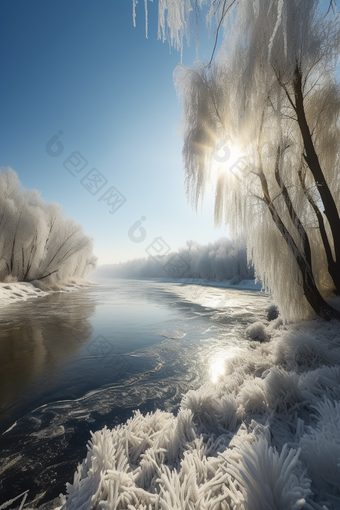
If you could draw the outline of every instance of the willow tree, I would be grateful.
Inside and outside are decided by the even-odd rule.
[[[340,295],[340,176],[339,172],[340,154],[339,133],[340,95],[336,74],[340,37],[339,18],[334,1],[325,8],[318,0],[217,0],[203,1],[159,0],[159,36],[169,38],[174,45],[182,46],[184,36],[189,36],[189,14],[209,3],[207,19],[209,25],[214,15],[217,28],[216,36],[224,34],[218,53],[208,62],[198,62],[192,67],[179,66],[175,72],[175,83],[183,105],[183,157],[188,196],[195,208],[203,198],[208,182],[212,180],[216,187],[215,224],[228,223],[236,233],[244,232],[247,236],[249,260],[254,263],[257,277],[270,289],[285,318],[293,320],[310,316],[314,313],[326,319],[340,316],[327,301],[328,296]],[[216,149],[224,145],[226,158],[216,157]],[[237,150],[237,166],[229,156]]]
[[[95,268],[96,260],[92,253],[93,247],[92,240],[84,234],[81,226],[76,224],[73,220],[65,218],[60,206],[44,202],[36,190],[27,190],[21,187],[17,174],[10,168],[0,170],[0,282],[15,278],[20,281],[43,280],[49,284],[64,283],[72,277],[84,277]]]

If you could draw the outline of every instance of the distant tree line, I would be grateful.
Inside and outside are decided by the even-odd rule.
[[[92,253],[93,247],[92,240],[84,234],[82,227],[70,219],[65,218],[60,206],[56,204],[43,201],[36,190],[27,190],[22,187],[16,174],[10,167],[0,171],[0,281],[22,281],[43,280],[46,284],[66,282],[70,277],[84,277],[87,273],[95,268],[96,260]]]
[[[254,271],[252,267],[248,267],[246,243],[244,239],[230,240],[226,238],[222,238],[214,242],[204,245],[191,241],[187,241],[186,246],[179,250],[177,254],[185,264],[186,269],[183,274],[183,278],[199,278],[218,281],[225,280],[229,280],[235,277],[241,279],[254,279]],[[174,253],[169,253],[167,256],[155,258],[151,257],[131,260],[123,263],[102,266],[98,267],[95,273],[96,277],[129,278],[167,278],[171,277],[166,268],[168,264],[174,256]]]

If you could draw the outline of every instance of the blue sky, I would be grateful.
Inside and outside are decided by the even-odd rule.
[[[137,28],[132,24],[132,0],[63,0],[56,2],[45,0],[2,0],[0,9],[1,49],[1,83],[0,166],[10,166],[16,171],[24,187],[38,189],[45,200],[61,204],[66,214],[82,224],[86,233],[94,238],[95,252],[101,264],[117,262],[145,255],[145,248],[159,235],[175,252],[189,238],[205,243],[228,234],[224,228],[215,231],[213,221],[213,195],[208,199],[201,213],[196,214],[186,202],[181,155],[181,140],[178,131],[181,109],[173,84],[172,74],[180,59],[179,53],[157,39],[157,2],[149,3],[149,39],[145,38],[143,1],[137,7]],[[86,160],[87,166],[78,174],[71,175],[63,164],[73,152],[79,152],[78,158]],[[128,237],[129,228],[144,216],[145,239],[137,244]],[[62,154],[50,156],[45,149],[46,143],[61,130]],[[112,215],[109,211],[109,203],[104,200],[111,193],[113,200],[116,189],[127,201]],[[85,176],[94,169],[89,178],[99,171],[105,185],[94,195]],[[184,64],[191,65],[196,57],[194,37],[191,47],[184,50]],[[198,57],[210,56],[213,41],[203,40]]]

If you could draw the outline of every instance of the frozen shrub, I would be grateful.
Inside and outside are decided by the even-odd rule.
[[[308,432],[301,438],[302,458],[308,467],[308,473],[311,477],[315,485],[324,495],[328,494],[337,506],[335,507],[340,509],[340,402],[332,402],[329,400],[326,399],[315,406],[318,418],[316,427],[309,427]]]
[[[250,339],[255,340],[261,342],[266,342],[270,340],[270,334],[267,327],[262,323],[260,322],[256,322],[248,327],[246,330],[246,336]]]
[[[321,365],[328,365],[340,360],[339,353],[331,353],[327,344],[321,341],[311,333],[305,333],[299,332],[283,335],[277,343],[276,352],[276,362],[289,368],[303,367],[306,368],[316,368]]]
[[[279,314],[279,312],[278,307],[274,304],[273,304],[269,306],[266,311],[267,313],[267,319],[268,321],[272,321],[278,318]]]
[[[312,493],[310,489],[310,481],[307,477],[299,460],[300,452],[289,448],[285,445],[280,454],[273,447],[268,445],[268,440],[264,437],[260,437],[252,442],[245,441],[235,447],[236,451],[239,456],[237,460],[228,455],[225,470],[239,484],[242,495],[244,508],[248,510],[262,510],[266,509],[289,510],[298,510],[303,508],[306,503],[306,498]]]

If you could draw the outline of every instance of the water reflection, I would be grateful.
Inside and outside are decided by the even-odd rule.
[[[216,383],[221,375],[224,375],[225,371],[225,360],[224,358],[220,358],[211,362],[209,372],[213,383]]]
[[[88,320],[95,310],[95,303],[86,292],[81,291],[81,295],[77,292],[50,295],[40,299],[38,307],[35,301],[13,304],[10,309],[3,309],[0,324],[0,421],[7,415],[9,410],[14,408],[28,396],[34,386],[34,393],[48,390],[49,385],[65,362],[70,360],[84,343],[91,337],[92,327]],[[83,306],[73,306],[80,298]]]
[[[231,358],[232,358],[242,350],[236,347],[231,347],[226,350],[219,352],[212,357],[209,362],[209,374],[210,378],[213,383],[217,383],[221,376],[225,375],[226,367],[226,361]]]

